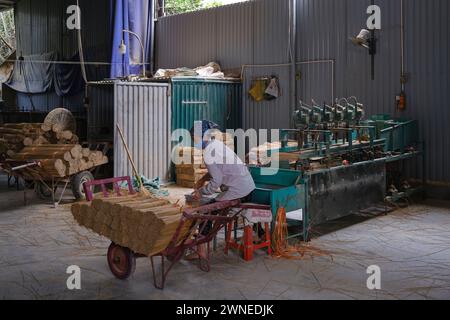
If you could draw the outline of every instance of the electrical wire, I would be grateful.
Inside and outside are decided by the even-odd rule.
[[[19,61],[25,64],[25,63],[29,63],[38,64],[36,63],[45,64],[54,64],[73,65],[77,65],[82,64],[81,62],[73,61],[60,61],[40,60],[26,60],[22,61],[17,59],[15,60],[7,59],[9,60],[5,60],[5,62],[12,63],[18,62]],[[118,64],[124,64],[121,62],[114,62],[116,63],[108,62],[87,61],[83,61],[83,65],[87,65],[108,66]],[[146,63],[144,64],[148,65],[151,63]]]
[[[79,4],[79,0],[77,0],[77,5],[78,11],[77,11],[79,24],[80,24],[77,29],[78,45],[80,59],[82,75],[85,82],[86,83],[88,83],[87,75],[84,60],[84,54],[82,41],[81,28],[81,10]]]

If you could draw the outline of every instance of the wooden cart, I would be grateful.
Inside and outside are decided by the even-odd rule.
[[[59,205],[66,190],[70,185],[74,197],[78,200],[85,198],[85,193],[83,187],[84,183],[94,180],[93,171],[103,164],[91,168],[91,169],[77,172],[71,175],[63,177],[58,177],[46,172],[41,166],[40,162],[36,160],[19,161],[15,160],[6,160],[0,164],[1,169],[11,176],[22,179],[27,185],[24,191],[24,198],[25,204],[27,203],[26,192],[29,187],[34,186],[34,191],[40,199],[47,200],[51,199],[55,206]],[[62,188],[59,193],[60,186]]]

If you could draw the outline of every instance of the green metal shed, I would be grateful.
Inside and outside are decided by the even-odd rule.
[[[207,79],[195,77],[191,78],[187,77],[172,78],[172,131],[179,129],[191,129],[195,121],[204,120],[209,120],[219,124],[222,130],[242,128],[242,117],[241,107],[242,105],[242,83],[238,80]]]

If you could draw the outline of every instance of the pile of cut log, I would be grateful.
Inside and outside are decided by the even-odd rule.
[[[92,151],[77,144],[43,144],[24,148],[21,151],[10,158],[11,160],[24,161],[35,161],[39,163],[39,167],[33,169],[43,177],[66,177],[108,163],[108,158],[100,151]]]
[[[69,110],[62,108],[58,108],[49,113],[43,123],[29,123],[5,124],[0,126],[0,158],[20,162],[36,162],[40,165],[26,170],[30,177],[38,176],[44,178],[71,176],[83,171],[108,163],[108,158],[100,151],[92,151],[79,145],[79,138],[74,132],[76,129],[76,122],[73,116]]]
[[[79,137],[70,130],[63,130],[64,128],[60,125],[56,124],[50,127],[45,123],[21,123],[19,124],[5,124],[0,126],[0,154],[4,154],[8,157],[13,157],[16,153],[21,151],[24,147],[44,145],[55,144],[61,145],[62,144],[79,144]]]
[[[26,145],[23,143],[31,141],[33,142],[39,138],[42,134],[41,127],[42,124],[38,123],[24,123],[20,124],[4,124],[0,126],[0,153],[7,156],[11,156],[23,149],[23,148]]]
[[[71,208],[73,216],[80,225],[89,229],[100,235],[112,240],[116,244],[130,249],[136,253],[151,256],[160,252],[167,248],[170,243],[180,224],[182,213],[182,209],[178,206],[170,203],[169,201],[147,196],[136,194],[113,198],[102,198],[96,199],[89,203],[76,203]],[[187,224],[182,227],[181,236],[186,236],[190,231],[191,224]]]

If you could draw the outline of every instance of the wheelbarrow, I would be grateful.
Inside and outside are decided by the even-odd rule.
[[[144,255],[133,252],[131,249],[118,245],[112,242],[108,249],[107,256],[107,260],[110,270],[115,277],[121,280],[125,280],[134,274],[136,266],[136,258],[150,258],[154,286],[159,289],[164,289],[169,273],[173,268],[185,255],[188,250],[198,254],[198,267],[203,271],[208,273],[211,269],[211,243],[220,231],[236,220],[243,210],[251,208],[251,205],[245,204],[241,204],[240,200],[213,203],[195,208],[191,208],[184,210],[180,223],[169,244],[165,249],[160,252],[149,257]],[[95,185],[101,185],[103,190],[105,190],[104,184],[113,182],[114,188],[119,196],[121,194],[117,187],[117,179],[94,181],[87,182],[84,186],[86,190],[87,200],[92,201],[94,196],[89,190]],[[189,232],[183,234],[181,232],[186,224],[190,225]],[[159,258],[161,262],[159,273],[154,261]],[[206,246],[206,253],[200,252],[199,247],[202,245]],[[261,206],[256,205],[255,209],[260,209]],[[106,192],[104,196],[109,196]]]
[[[36,160],[21,161],[11,160],[7,160],[0,164],[1,169],[10,175],[21,179],[26,182],[27,185],[34,186],[34,190],[39,199],[46,200],[51,199],[56,206],[59,205],[67,188],[70,186],[74,197],[78,200],[84,199],[85,196],[83,187],[84,183],[94,180],[92,172],[97,166],[90,169],[91,170],[80,171],[64,177],[55,177],[40,168],[40,161]],[[26,205],[27,201],[26,192],[27,188],[24,189],[24,200]],[[58,196],[57,194],[57,190],[60,186],[62,189]]]

